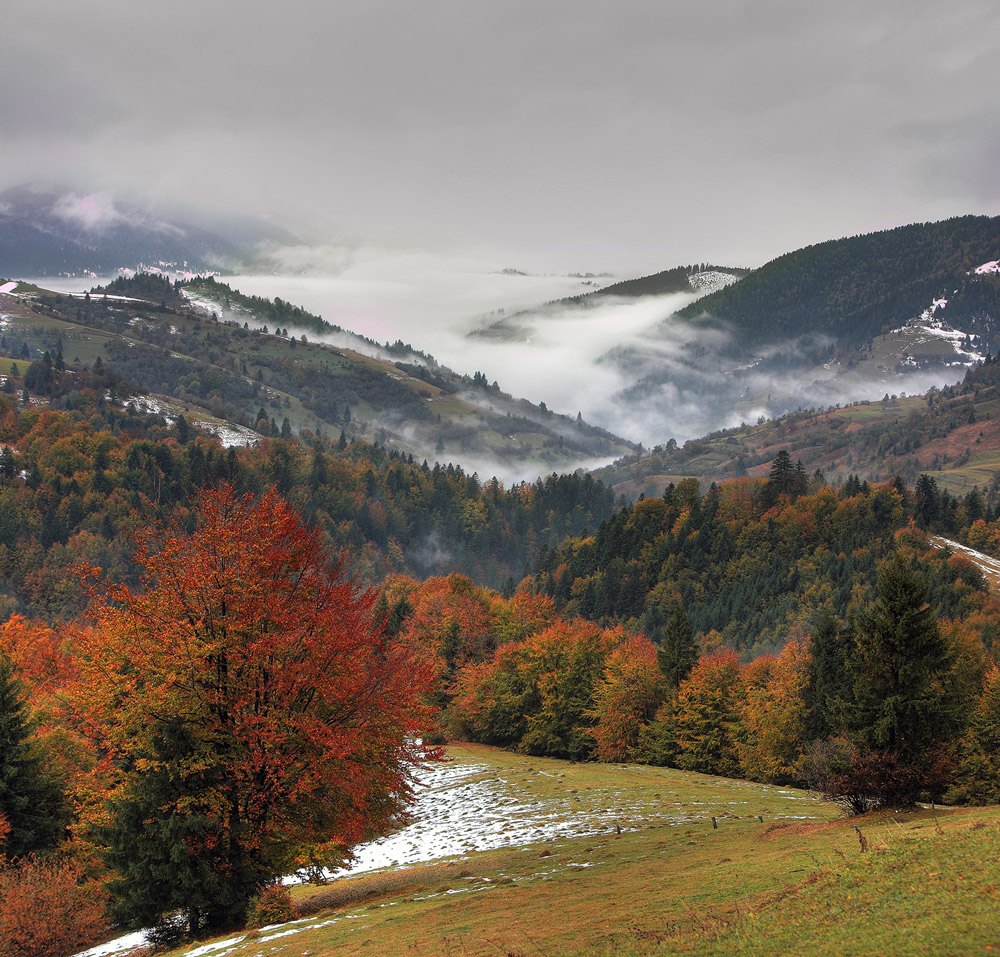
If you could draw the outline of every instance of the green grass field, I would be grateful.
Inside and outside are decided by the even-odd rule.
[[[454,760],[476,763],[484,780],[495,778],[516,789],[524,804],[534,801],[539,818],[578,816],[586,833],[468,854],[458,858],[335,881],[328,886],[295,888],[301,920],[174,951],[219,957],[311,957],[358,954],[494,955],[819,954],[988,954],[1000,944],[1000,809],[930,809],[849,819],[808,793],[663,769],[555,762],[476,747],[450,748]]]

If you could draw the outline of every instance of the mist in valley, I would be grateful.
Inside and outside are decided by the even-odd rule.
[[[555,300],[594,291],[577,277],[516,275],[469,261],[418,254],[379,255],[370,251],[349,261],[337,275],[250,275],[225,278],[244,293],[286,299],[341,327],[385,344],[401,340],[463,375],[480,372],[510,395],[543,404],[551,411],[584,420],[646,447],[689,439],[802,407],[820,408],[882,397],[886,393],[917,393],[961,379],[964,367],[887,371],[874,376],[831,363],[819,364],[792,342],[778,343],[754,356],[738,353],[727,330],[690,324],[673,315],[699,297],[693,293],[635,297],[592,297],[569,303]],[[391,358],[384,350],[335,335],[328,342]],[[501,463],[469,462],[483,474],[512,475]],[[480,393],[470,392],[471,401],[485,402]]]

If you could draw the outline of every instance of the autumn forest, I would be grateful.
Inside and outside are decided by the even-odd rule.
[[[710,483],[680,476],[660,493],[629,502],[584,471],[508,485],[350,435],[273,428],[263,415],[256,445],[228,448],[188,417],[153,410],[113,362],[69,368],[61,351],[11,363],[0,399],[0,848],[0,940],[57,941],[52,952],[78,949],[118,928],[147,928],[158,945],[293,913],[278,879],[293,872],[312,879],[350,860],[352,847],[401,823],[417,770],[449,742],[470,740],[547,758],[656,765],[819,791],[853,814],[922,801],[988,803],[1000,801],[1000,605],[983,572],[956,544],[1000,557],[1000,497],[995,487],[956,495],[931,478],[831,481],[780,450],[764,475]],[[955,395],[993,387],[999,366],[988,359]]]

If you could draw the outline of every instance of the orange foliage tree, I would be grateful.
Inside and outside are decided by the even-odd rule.
[[[72,657],[64,651],[60,636],[48,625],[27,619],[23,616],[15,614],[0,626],[0,653],[6,656],[17,668],[20,679],[25,684],[31,704],[36,707],[47,698],[66,687],[74,673]]]
[[[504,745],[514,745],[531,754],[575,758],[585,757],[592,747],[591,729],[595,720],[591,713],[594,690],[602,676],[609,652],[624,639],[620,629],[608,631],[581,619],[570,622],[558,620],[550,627],[519,642],[502,645],[489,662],[471,663],[457,675],[454,706],[471,739]]]
[[[81,632],[81,705],[85,726],[101,749],[113,784],[99,834],[119,879],[112,882],[113,914],[123,923],[162,923],[172,911],[183,910],[191,934],[240,922],[251,895],[274,878],[297,868],[341,864],[357,842],[394,824],[402,815],[413,770],[427,755],[418,739],[428,716],[419,701],[430,683],[427,669],[416,663],[405,642],[385,636],[373,611],[375,594],[358,590],[274,490],[256,501],[226,487],[201,494],[191,530],[144,535],[136,559],[143,570],[140,590],[118,585],[95,586],[92,609],[93,627]]]
[[[801,776],[799,761],[805,749],[806,727],[808,712],[805,694],[809,679],[810,655],[803,642],[790,642],[770,665],[764,680],[758,684],[745,677],[746,688],[739,729],[737,748],[743,773],[752,780],[780,784],[796,783]]]
[[[738,775],[740,767],[735,738],[739,720],[739,703],[742,681],[740,665],[736,652],[729,650],[702,657],[678,689],[673,708],[673,726],[678,754],[677,763],[682,769],[729,776]]]
[[[643,729],[653,717],[662,699],[664,681],[658,666],[656,648],[643,636],[631,636],[610,653],[603,677],[594,691],[593,706],[588,713],[597,722],[591,732],[596,744],[595,755],[598,760],[616,762],[640,760],[640,744]]]

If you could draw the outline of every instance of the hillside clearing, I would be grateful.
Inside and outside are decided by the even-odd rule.
[[[993,809],[917,811],[840,820],[837,809],[804,792],[657,768],[567,763],[465,746],[448,749],[451,762],[434,771],[410,826],[379,846],[381,858],[408,843],[429,851],[426,864],[368,871],[324,886],[294,888],[302,919],[179,949],[176,957],[246,957],[353,954],[363,950],[387,954],[662,954],[683,953],[935,954],[978,953],[998,945],[999,882],[991,864],[1000,854],[1000,811]],[[512,826],[502,833],[493,825],[506,817]],[[449,829],[454,821],[453,842],[437,842]],[[356,873],[367,868],[362,850]],[[544,833],[544,821],[561,824]],[[483,814],[482,836],[475,822]]]

